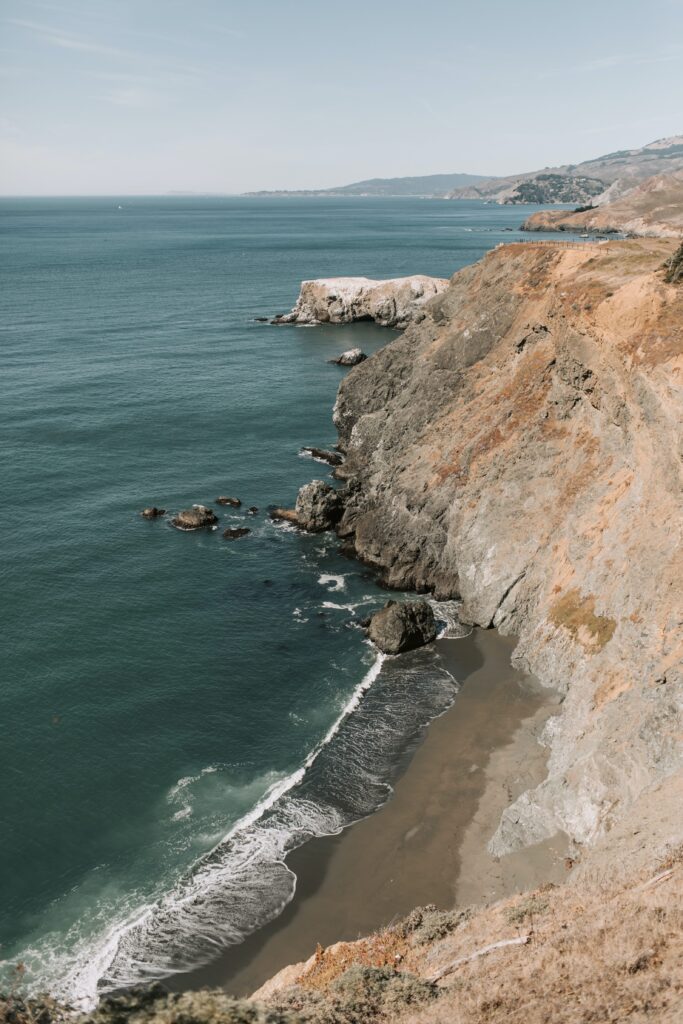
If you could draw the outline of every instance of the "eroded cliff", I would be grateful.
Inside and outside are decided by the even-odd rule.
[[[564,830],[576,845],[591,844],[624,817],[637,800],[680,770],[683,687],[682,516],[683,288],[665,283],[662,265],[675,246],[661,241],[638,241],[587,250],[509,245],[455,275],[446,291],[428,304],[425,318],[349,374],[340,389],[334,415],[347,461],[338,473],[348,481],[350,495],[339,529],[363,560],[380,569],[390,584],[461,597],[466,620],[518,634],[517,661],[566,695],[562,711],[545,733],[550,752],[548,780],[507,809],[491,846],[499,854]]]
[[[363,277],[343,277],[303,281],[297,303],[290,313],[278,316],[273,322],[279,324],[292,324],[348,323],[353,321],[372,320],[383,326],[404,328],[410,323],[421,318],[422,308],[427,301],[447,288],[448,280],[420,275],[386,280],[373,280]]]

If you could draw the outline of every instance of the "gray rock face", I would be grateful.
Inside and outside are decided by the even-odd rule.
[[[365,355],[360,348],[354,348],[344,352],[336,359],[330,361],[337,365],[346,366],[354,366],[362,362],[367,359],[366,353]]]
[[[620,242],[612,252],[505,246],[455,275],[448,290],[430,304],[426,316],[342,380],[334,414],[345,462],[334,473],[349,484],[338,532],[391,585],[462,599],[461,620],[518,635],[515,662],[564,695],[561,713],[548,724],[542,740],[550,749],[547,781],[517,800],[505,816],[494,845],[497,853],[565,831],[576,845],[590,844],[616,826],[646,793],[683,767],[683,679],[670,671],[683,660],[681,641],[682,518],[681,395],[674,383],[683,347],[683,289],[665,284],[660,267],[676,246],[668,242]]]
[[[371,320],[383,326],[403,328],[412,322],[417,321],[424,315],[423,308],[428,301],[446,289],[448,281],[421,275],[415,276],[379,281],[361,277],[345,277],[313,280],[302,282],[298,301],[290,313],[278,316],[272,322],[276,324],[302,324],[347,323],[364,320]]]
[[[181,530],[188,531],[211,527],[218,523],[218,519],[213,510],[202,505],[195,505],[191,509],[180,511],[171,521],[173,526]]]
[[[423,646],[435,640],[437,632],[433,609],[424,599],[406,602],[389,601],[384,608],[372,615],[368,628],[368,636],[379,650],[387,654],[397,654]]]
[[[320,480],[313,480],[301,488],[298,494],[295,507],[297,523],[301,528],[310,532],[319,532],[334,527],[339,520],[343,511],[343,507],[341,497],[337,491],[328,484]]]

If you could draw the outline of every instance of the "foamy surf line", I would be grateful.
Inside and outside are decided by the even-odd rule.
[[[392,775],[403,751],[424,726],[451,705],[458,685],[440,663],[434,647],[388,659],[379,653],[329,729],[296,771],[272,784],[260,800],[165,894],[123,912],[113,924],[114,906],[94,908],[105,923],[98,940],[84,939],[68,943],[68,949],[29,949],[20,959],[33,960],[40,987],[85,1010],[93,1007],[101,994],[198,968],[279,915],[295,894],[296,878],[285,862],[288,854],[312,838],[335,834],[379,808],[390,795]],[[436,616],[447,625],[440,635],[465,635],[468,629],[457,622],[457,607],[435,603]],[[181,791],[195,776],[179,780],[173,791]]]
[[[65,973],[61,970],[50,988],[54,993],[76,1007],[85,1011],[92,1009],[103,992],[162,977],[200,965],[209,957],[189,957],[173,964],[145,964],[136,958],[127,967],[117,963],[131,936],[146,929],[157,913],[182,913],[208,885],[215,885],[220,881],[210,869],[211,863],[225,848],[253,826],[288,793],[300,784],[323,750],[333,739],[344,722],[359,705],[364,695],[379,676],[385,656],[377,652],[375,660],[323,738],[312,750],[298,769],[270,787],[260,801],[245,815],[237,821],[211,851],[204,856],[191,873],[176,889],[157,902],[140,907],[124,921],[114,926],[97,944],[75,954],[76,963]],[[274,864],[284,869],[291,884],[291,894],[277,902],[274,913],[267,917],[277,916],[295,893],[295,877],[286,867],[282,859],[286,850],[278,851],[278,842],[271,849]],[[232,941],[239,941],[266,921],[257,920],[252,929],[223,936],[221,942],[211,943],[212,954]],[[254,863],[257,852],[247,843],[246,855],[235,865],[225,865],[229,869],[236,869],[239,876]],[[317,828],[309,834],[333,834],[343,827],[342,823],[328,820],[329,831],[319,832]],[[307,809],[315,819],[314,809],[309,805]]]

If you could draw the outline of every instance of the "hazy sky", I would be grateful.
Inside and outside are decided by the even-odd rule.
[[[0,0],[1,50],[0,109],[0,194],[94,194],[164,193],[173,190],[228,192],[274,187],[326,187],[368,177],[453,172],[504,174],[587,158],[683,132],[683,0],[339,0]]]

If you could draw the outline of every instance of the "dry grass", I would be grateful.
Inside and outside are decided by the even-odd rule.
[[[463,965],[446,979],[442,995],[434,1007],[395,1018],[405,1024],[546,1024],[616,1024],[620,1022],[680,1022],[683,1018],[683,873],[680,850],[669,859],[674,872],[650,888],[636,882],[623,890],[580,889],[569,886],[524,897],[504,910],[502,923],[498,907],[481,912],[472,930],[465,929],[433,952],[434,963],[464,955],[494,938],[514,935],[510,923],[516,915],[527,931],[533,919],[531,942],[495,952]]]
[[[602,650],[612,637],[616,627],[616,621],[608,617],[595,614],[595,598],[592,594],[583,598],[576,587],[567,592],[552,605],[549,617],[551,622],[558,627],[563,627],[588,651],[592,653]]]

